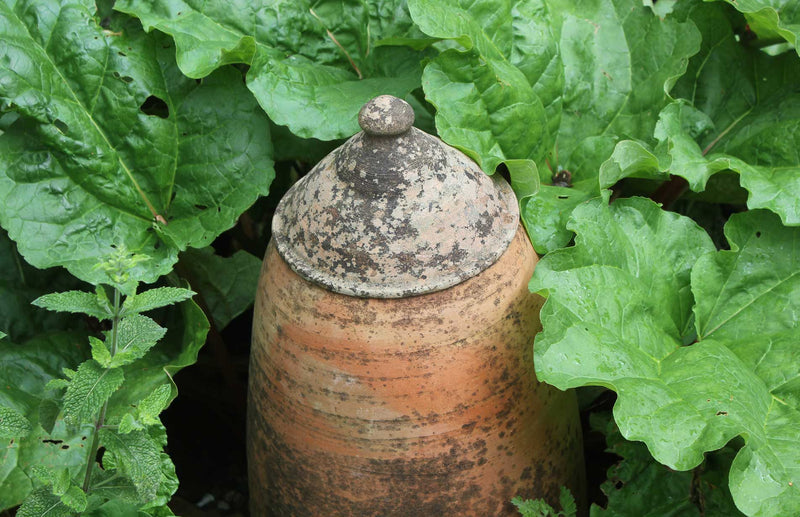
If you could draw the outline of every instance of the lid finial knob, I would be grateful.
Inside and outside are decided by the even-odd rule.
[[[405,133],[412,127],[414,120],[414,112],[411,106],[403,100],[390,95],[382,95],[372,99],[363,106],[358,115],[359,126],[370,136],[395,136]]]

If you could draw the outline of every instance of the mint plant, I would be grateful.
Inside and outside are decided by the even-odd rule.
[[[561,487],[559,501],[562,509],[558,512],[546,502],[540,499],[532,500],[523,500],[519,497],[515,497],[510,501],[517,509],[522,517],[575,517],[577,512],[577,508],[574,497],[566,487]]]
[[[38,423],[45,432],[53,432],[56,420],[62,420],[65,430],[83,434],[81,440],[85,441],[80,461],[29,464],[29,471],[42,485],[27,496],[16,515],[24,516],[90,514],[111,501],[119,508],[121,502],[148,515],[173,515],[165,505],[176,488],[174,468],[162,451],[166,436],[158,416],[174,397],[174,385],[168,372],[149,394],[120,408],[111,398],[126,385],[125,371],[134,367],[166,333],[166,329],[142,313],[187,300],[196,293],[185,288],[159,287],[137,293],[126,271],[142,260],[121,250],[117,259],[100,265],[114,285],[110,298],[104,285],[97,286],[95,293],[72,291],[44,295],[32,303],[48,310],[84,314],[109,323],[110,328],[103,333],[103,339],[88,336],[91,357],[78,365],[76,369],[62,368],[63,377],[52,379],[43,386],[45,392],[62,393],[48,400],[46,422],[40,407]],[[0,406],[0,434],[21,441],[31,437],[35,425],[13,407]]]

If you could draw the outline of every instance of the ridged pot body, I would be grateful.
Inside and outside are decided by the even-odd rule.
[[[499,261],[476,276],[446,290],[402,299],[365,299],[336,294],[307,281],[292,271],[270,243],[264,262],[256,299],[249,391],[248,447],[251,511],[253,516],[478,516],[517,515],[509,501],[515,496],[556,501],[562,484],[581,496],[583,485],[583,464],[580,431],[575,396],[535,381],[532,358],[533,336],[540,330],[539,309],[544,301],[526,288],[537,258],[521,228]]]

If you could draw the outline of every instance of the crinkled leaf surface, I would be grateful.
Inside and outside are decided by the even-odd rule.
[[[358,131],[357,114],[364,102],[380,94],[391,94],[402,98],[419,86],[421,52],[407,47],[380,46],[381,42],[414,36],[403,1],[326,0],[313,2],[306,0],[277,0],[256,4],[231,4],[225,1],[170,0],[165,2],[150,0],[123,0],[115,3],[115,8],[138,17],[148,32],[154,28],[171,35],[176,43],[178,64],[183,72],[191,77],[203,77],[226,63],[248,63],[247,85],[274,122],[288,126],[297,136],[327,140],[348,137]],[[392,19],[384,19],[388,12],[392,13]]]
[[[675,86],[672,94],[681,98],[662,109],[654,135],[658,143],[653,149],[645,143],[621,141],[610,160],[602,165],[600,183],[605,188],[625,176],[664,178],[668,173],[686,178],[693,190],[702,191],[712,173],[729,169],[739,173],[741,185],[750,192],[747,203],[750,208],[765,208],[777,213],[785,224],[800,225],[800,130],[800,59],[794,52],[773,56],[740,43],[724,4],[700,5],[692,8],[688,15],[704,35],[701,50],[691,61],[686,74]]]
[[[800,447],[795,430],[800,424],[800,413],[797,408],[800,372],[797,344],[800,334],[796,323],[800,308],[800,232],[781,226],[778,217],[759,211],[733,216],[725,231],[733,251],[712,252],[709,238],[688,219],[662,211],[649,201],[633,199],[616,202],[607,208],[593,201],[574,210],[570,226],[577,232],[576,246],[549,254],[537,266],[531,287],[550,294],[541,314],[545,330],[536,337],[535,356],[537,376],[561,388],[601,384],[619,393],[613,414],[624,437],[645,442],[656,460],[680,471],[699,465],[706,451],[718,449],[740,434],[747,441],[730,470],[730,489],[737,507],[748,515],[792,515],[800,511],[800,493],[794,482],[800,469]],[[697,343],[682,347],[697,335]]]
[[[33,429],[23,438],[17,437],[12,440],[4,440],[0,449],[0,485],[4,486],[0,493],[0,510],[18,505],[32,489],[36,479],[32,472],[34,466],[43,466],[52,469],[69,468],[75,476],[85,464],[86,447],[85,442],[91,431],[91,426],[80,429],[67,429],[62,417],[55,419],[49,432],[42,428],[39,419],[41,405],[53,394],[48,394],[44,386],[50,379],[62,377],[62,367],[73,368],[88,357],[88,348],[85,335],[77,333],[55,333],[40,336],[22,345],[13,344],[7,340],[0,343],[0,385],[5,386],[0,392],[0,405],[14,408],[25,416],[33,425]]]
[[[78,425],[82,423],[94,421],[103,405],[122,384],[124,380],[123,372],[119,369],[106,369],[93,360],[88,360],[79,366],[75,375],[70,381],[64,396],[63,410],[68,424]]]
[[[610,414],[591,413],[591,427],[604,433],[608,447],[606,451],[620,456],[620,461],[608,469],[606,481],[601,485],[601,489],[609,499],[605,508],[593,504],[590,510],[591,517],[699,517],[703,515],[732,517],[742,515],[735,507],[728,488],[728,472],[736,452],[735,448],[727,446],[721,450],[707,455],[704,463],[692,471],[678,472],[656,462],[642,443],[627,441],[621,436]]]
[[[101,320],[109,319],[113,316],[111,308],[108,304],[101,303],[106,300],[100,300],[96,294],[83,291],[65,291],[67,292],[53,293],[41,296],[32,302],[36,306],[52,311],[62,312],[83,313]]]
[[[108,453],[113,454],[114,468],[133,482],[140,497],[146,500],[155,498],[161,479],[161,445],[154,441],[146,430],[135,431],[125,434],[120,434],[110,430],[102,429],[100,436],[101,442]]]
[[[19,411],[13,408],[0,405],[0,438],[14,438],[27,435],[31,428],[31,424]]]
[[[173,308],[154,315],[162,326],[168,329],[166,335],[140,359],[122,367],[126,381],[122,388],[115,393],[109,402],[107,417],[110,422],[116,423],[143,399],[149,395],[160,385],[168,384],[171,388],[170,403],[177,395],[178,391],[171,376],[180,370],[196,362],[198,352],[205,342],[209,324],[202,310],[190,299]]]
[[[159,287],[144,291],[140,293],[126,297],[122,309],[124,314],[135,314],[178,303],[192,297],[195,293],[189,289],[173,287]]]
[[[547,19],[547,11],[542,2],[494,1],[464,2],[457,0],[440,1],[410,0],[409,6],[412,16],[424,32],[434,37],[453,39],[468,50],[452,49],[442,53],[426,66],[423,76],[423,86],[427,99],[437,108],[436,125],[440,136],[449,143],[465,151],[488,173],[492,174],[499,163],[511,159],[542,160],[553,140],[560,116],[561,67]]]
[[[133,279],[148,282],[169,271],[180,250],[190,246],[204,246],[235,222],[240,213],[267,191],[273,175],[268,121],[242,83],[239,72],[228,67],[198,83],[179,74],[168,38],[143,33],[136,22],[117,14],[111,30],[102,30],[94,16],[94,3],[65,0],[46,4],[23,1],[0,3],[0,103],[21,115],[0,137],[0,221],[29,263],[42,268],[61,264],[81,279],[96,283],[109,281],[102,270],[94,267],[120,246],[149,258],[129,271]]]
[[[166,329],[162,327],[152,319],[140,314],[132,314],[120,320],[117,330],[117,350],[111,361],[111,366],[116,367],[131,363],[144,355],[165,335]],[[109,330],[106,334],[106,341],[112,339],[112,334]]]
[[[221,330],[233,319],[253,304],[258,279],[261,267],[261,260],[244,251],[238,251],[228,258],[215,255],[213,249],[209,248],[187,250],[181,254],[181,274],[186,276],[193,288],[198,290],[209,310],[216,327]]]
[[[162,385],[170,386],[169,402],[178,394],[171,377],[182,368],[195,362],[200,348],[204,343],[208,324],[201,310],[191,300],[159,313],[159,321],[169,328],[166,336],[142,358],[122,368],[126,381],[114,394],[109,402],[108,421],[116,423],[138,403]],[[88,341],[85,335],[74,333],[61,333],[42,336],[21,346],[4,341],[0,343],[0,385],[12,387],[0,391],[0,404],[15,408],[34,424],[39,421],[42,404],[55,394],[45,391],[44,386],[49,380],[63,376],[62,367],[74,368],[89,357]],[[69,467],[75,476],[85,467],[86,441],[91,435],[92,426],[75,430],[66,428],[63,418],[58,418],[55,422],[52,432],[47,432],[38,424],[26,438],[14,440],[15,447],[0,447],[0,481],[5,489],[0,491],[0,509],[17,506],[34,487],[29,470],[36,465],[45,465],[55,468]],[[161,479],[159,489],[164,505],[177,486],[174,471],[170,474],[162,456]]]

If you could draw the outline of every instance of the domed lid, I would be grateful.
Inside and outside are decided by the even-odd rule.
[[[488,176],[469,158],[440,140],[413,127],[414,112],[406,102],[391,96],[380,96],[365,104],[357,117],[363,130],[327,156],[289,190],[277,207],[272,228],[278,252],[298,275],[338,293],[361,297],[398,298],[441,290],[466,280],[492,265],[504,252],[515,234],[519,218],[517,202],[512,190],[502,178]]]

